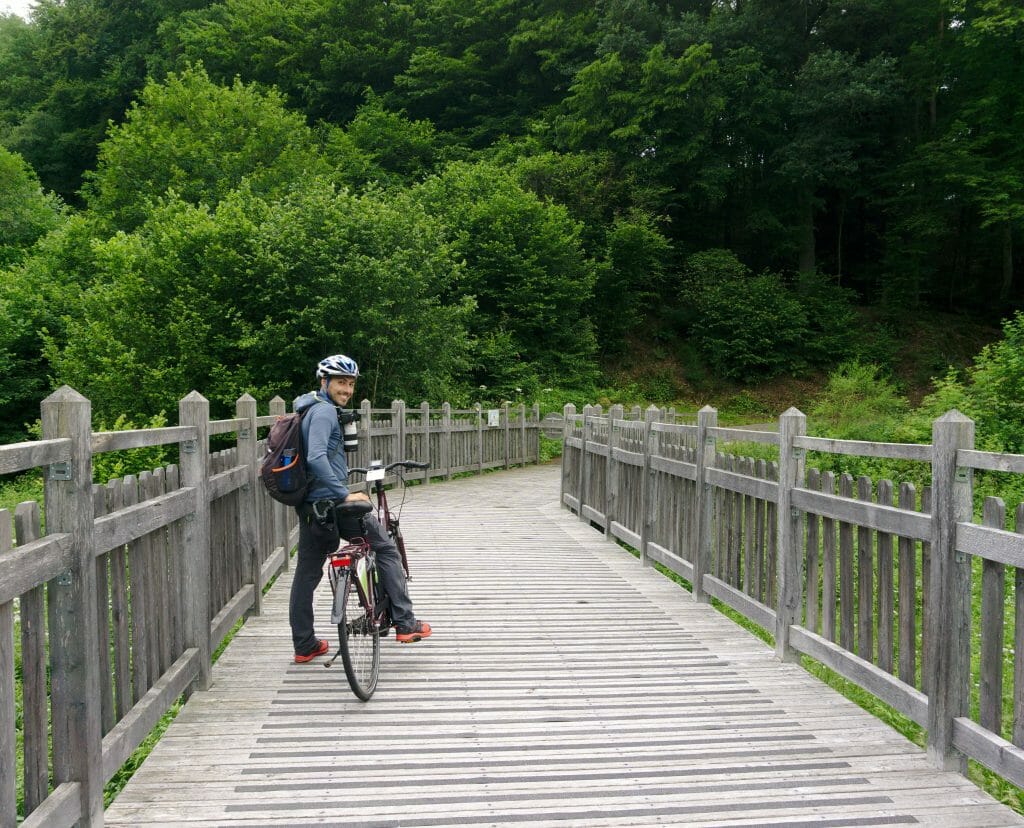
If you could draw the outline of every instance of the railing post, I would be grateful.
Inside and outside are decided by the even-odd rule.
[[[800,655],[790,647],[790,628],[799,621],[802,591],[801,558],[802,535],[801,528],[801,513],[792,507],[792,489],[803,484],[805,451],[794,446],[794,438],[806,434],[806,415],[792,407],[781,415],[779,422],[779,474],[777,512],[777,558],[776,567],[777,589],[775,643],[777,657],[784,662],[797,661]]]
[[[561,464],[560,506],[566,507],[565,497],[569,483],[570,469],[567,459],[567,450],[568,452],[567,440],[570,434],[576,413],[576,408],[574,404],[570,403],[563,406],[563,442]]]
[[[520,431],[520,466],[524,468],[527,464],[527,432],[526,409],[525,403],[521,403],[519,407]]]
[[[536,449],[534,462],[539,465],[541,461],[541,444],[540,435],[541,431],[540,418],[540,404],[534,403],[531,410],[532,421],[536,437]],[[525,440],[526,429],[524,423],[524,440]],[[526,450],[524,441],[524,457]]]
[[[47,591],[51,679],[51,702],[54,782],[77,782],[81,787],[82,826],[103,826],[103,792],[101,714],[98,651],[96,646],[99,615],[97,605],[91,451],[91,402],[65,384],[41,403],[42,438],[71,438],[71,457],[69,463],[51,465],[45,476],[44,491],[47,534],[66,533],[72,537],[72,568],[49,583]]]
[[[274,528],[275,535],[274,546],[282,546],[284,556],[283,569],[288,570],[290,566],[289,530],[288,521],[288,506],[273,500]],[[282,416],[286,414],[286,404],[280,396],[275,396],[269,402],[269,414],[273,416]]]
[[[406,406],[404,400],[394,400],[392,403],[392,424],[395,430],[395,448],[392,460],[396,460],[405,459],[406,431]]]
[[[581,521],[589,524],[589,519],[584,516],[585,500],[588,495],[590,483],[590,457],[588,449],[588,443],[592,426],[590,417],[592,410],[591,405],[585,405],[583,409],[582,430],[582,446],[581,463],[579,476],[580,482],[579,511],[578,516]]]
[[[974,422],[958,411],[952,409],[933,423],[932,488],[932,516],[929,629],[926,636],[929,697],[927,755],[932,764],[942,769],[966,773],[966,758],[953,747],[953,719],[969,715],[971,566],[966,554],[956,550],[957,522],[970,522],[972,515],[972,474],[970,470],[957,468],[957,450],[972,449],[974,444]]]
[[[511,462],[511,434],[510,411],[510,403],[504,402],[502,406],[502,411],[504,446],[504,468],[509,470]]]
[[[179,425],[194,427],[196,439],[187,439],[180,444],[180,480],[182,487],[195,489],[195,512],[185,519],[183,596],[186,614],[185,625],[185,643],[187,648],[197,648],[200,654],[198,675],[192,689],[207,690],[211,684],[211,639],[209,601],[210,587],[209,422],[209,402],[198,391],[193,391],[179,402]]]
[[[452,412],[451,403],[445,402],[442,407],[442,426],[444,434],[442,446],[442,466],[444,469],[444,476],[446,480],[452,480],[453,435]]]
[[[619,498],[619,492],[618,467],[613,456],[615,445],[615,435],[616,431],[615,420],[623,418],[624,411],[622,405],[612,405],[609,410],[608,418],[609,422],[609,436],[605,478],[606,482],[605,513],[606,521],[605,534],[609,539],[613,539],[612,528],[612,522],[616,515]]]
[[[238,429],[236,439],[237,463],[246,467],[246,480],[240,492],[239,531],[243,554],[249,562],[253,586],[253,598],[252,613],[256,616],[262,615],[262,572],[260,526],[258,518],[258,470],[257,431],[256,427],[257,403],[251,395],[245,393],[236,402],[236,418],[247,421]]]
[[[484,461],[483,445],[484,441],[483,434],[483,424],[482,403],[477,403],[473,406],[477,416],[477,440],[478,462],[478,474],[482,474]]]
[[[357,464],[350,463],[350,465],[368,466],[371,460],[384,458],[375,458],[373,454],[372,431],[372,404],[367,398],[360,403],[360,419],[358,425],[359,447],[356,453],[358,460]]]
[[[647,548],[653,526],[653,517],[655,509],[655,494],[653,482],[654,473],[651,466],[653,434],[653,423],[658,421],[659,413],[658,409],[652,405],[644,413],[643,450],[641,503],[640,547],[639,554],[641,566],[649,566]]]
[[[428,401],[423,401],[420,407],[423,432],[423,457],[417,459],[428,464],[428,468],[423,473],[423,484],[427,486],[430,482],[431,461],[430,424],[430,407]]]
[[[695,602],[707,603],[711,600],[704,589],[703,577],[710,569],[713,528],[713,499],[710,485],[706,479],[706,470],[714,466],[716,443],[715,437],[709,433],[709,429],[717,426],[717,410],[709,406],[705,406],[698,413],[698,422],[696,456],[695,505],[695,533],[692,593]]]

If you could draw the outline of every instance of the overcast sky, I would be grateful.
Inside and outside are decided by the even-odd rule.
[[[30,6],[34,0],[0,0],[0,12],[13,12],[27,19]]]

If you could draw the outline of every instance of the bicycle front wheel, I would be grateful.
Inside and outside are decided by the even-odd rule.
[[[354,573],[349,571],[339,588],[344,590],[341,605],[341,618],[338,625],[340,647],[345,672],[352,690],[357,697],[364,701],[369,700],[375,689],[379,671],[380,644],[378,631],[371,619],[371,613],[361,600]]]

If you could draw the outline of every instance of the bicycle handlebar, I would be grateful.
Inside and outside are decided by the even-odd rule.
[[[408,469],[419,469],[424,470],[429,468],[429,464],[424,462],[401,460],[389,464],[383,467],[386,473],[399,466]],[[349,468],[350,473],[366,473],[371,469],[363,468]]]

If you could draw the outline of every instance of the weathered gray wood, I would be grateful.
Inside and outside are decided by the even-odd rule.
[[[775,445],[779,445],[779,434],[772,432],[766,432],[744,429],[721,427],[714,427],[709,433],[717,440],[723,442],[750,442]]]
[[[819,536],[820,520],[819,516],[807,512],[805,516],[806,538],[805,577],[806,581],[804,627],[813,632],[818,632],[819,627],[820,575],[820,540]],[[806,489],[820,490],[820,472],[817,468],[807,469]]]
[[[889,673],[893,672],[895,598],[894,591],[894,566],[893,537],[890,533],[878,532],[877,537],[877,567],[878,571],[877,592],[878,634],[877,663],[879,667]],[[880,505],[893,506],[894,487],[892,481],[882,479],[877,484],[877,499]]]
[[[370,705],[354,700],[339,668],[293,665],[287,629],[288,577],[282,577],[267,594],[262,618],[249,618],[216,664],[211,692],[195,694],[106,814],[109,828],[180,824],[200,826],[324,823],[344,828],[372,824],[780,824],[917,823],[959,828],[1019,825],[1022,820],[955,774],[930,769],[921,750],[795,666],[779,664],[768,648],[709,607],[685,600],[685,592],[582,523],[557,509],[557,468],[537,467],[413,489],[402,518],[413,546],[416,608],[436,629],[430,641],[408,648],[384,642],[381,683]],[[499,640],[479,635],[491,617],[524,618],[543,605],[546,623],[513,625]],[[482,539],[508,536],[516,554],[480,554]],[[326,595],[319,596],[316,618],[326,619]],[[359,786],[350,787],[352,766],[362,767]],[[539,573],[524,593],[523,572]],[[586,637],[554,632],[586,627]],[[897,681],[867,664],[877,680]],[[731,597],[727,585],[705,579]]]
[[[207,435],[211,436],[236,432],[247,424],[246,418],[237,418],[214,421],[208,421]],[[182,441],[192,439],[194,435],[183,437]],[[182,426],[189,425],[183,422]]]
[[[777,623],[775,611],[761,603],[752,600],[742,592],[722,580],[711,575],[707,575],[704,579],[706,590],[711,597],[716,598],[762,627],[769,630],[775,629]]]
[[[777,657],[783,661],[795,661],[799,658],[790,645],[790,630],[800,619],[802,593],[801,572],[801,550],[802,542],[801,517],[792,500],[793,489],[804,481],[804,453],[795,449],[794,440],[806,432],[806,416],[796,408],[789,408],[779,419],[779,477],[777,495],[777,587],[775,639]]]
[[[19,601],[21,632],[24,768],[24,796],[25,812],[30,815],[46,799],[49,788],[49,756],[45,606],[44,586],[40,586],[23,592]],[[18,549],[30,548],[41,533],[39,505],[32,500],[18,505],[15,511],[15,526]]]
[[[967,522],[958,523],[956,534],[956,543],[958,551],[992,562],[1018,567],[1024,566],[1024,536],[992,526],[980,526]]]
[[[183,586],[186,603],[186,647],[198,649],[200,656],[200,671],[195,684],[200,689],[209,689],[211,656],[209,600],[210,521],[208,476],[209,434],[209,402],[197,392],[192,392],[179,402],[179,423],[197,428],[195,442],[186,441],[181,444],[179,465],[182,486],[194,488],[196,495],[196,510],[194,516],[186,519],[185,527],[184,570]]]
[[[95,523],[97,556],[124,545],[154,532],[194,512],[196,505],[195,489],[186,488],[155,496],[151,499],[113,512],[97,519]]]
[[[967,718],[956,718],[953,723],[953,746],[967,756],[981,763],[1012,783],[1018,786],[1024,785],[1024,750],[1014,745]]]
[[[1024,747],[1024,569],[1017,567],[1014,572],[1014,617],[1013,702],[1012,743],[1018,747]],[[1017,506],[1015,525],[1017,533],[1024,534],[1024,501]]]
[[[69,460],[71,456],[71,440],[63,438],[25,442],[0,446],[0,475],[5,475]]]
[[[696,540],[694,549],[692,594],[695,601],[701,603],[708,603],[710,599],[704,587],[704,575],[712,571],[712,552],[714,524],[714,510],[713,489],[708,480],[708,470],[714,466],[716,451],[715,439],[710,430],[717,426],[717,410],[709,406],[704,406],[698,413],[696,452],[696,483],[695,506]]]
[[[898,674],[901,680],[912,686],[916,686],[917,650],[916,602],[917,594],[917,575],[915,541],[910,538],[901,535],[898,542],[899,552],[899,610],[899,670]],[[917,507],[916,489],[911,483],[902,483],[899,488],[899,507],[910,512]]]
[[[187,427],[172,427],[92,433],[91,448],[93,454],[121,450],[163,445],[176,443],[195,437],[194,432]]]
[[[876,666],[843,648],[802,628],[795,628],[792,635],[793,645],[796,650],[810,656],[859,686],[865,688],[908,718],[923,726],[927,720],[928,699],[923,694],[901,682]]]
[[[115,721],[120,720],[131,706],[131,672],[130,661],[131,643],[129,623],[130,608],[128,594],[127,556],[124,546],[117,546],[110,553],[110,606],[114,644],[114,695]],[[124,504],[124,484],[122,480],[112,480],[106,486],[107,511],[118,511]]]
[[[930,531],[930,520],[927,516],[907,513],[897,508],[850,499],[854,492],[851,484],[849,497],[841,492],[838,497],[805,489],[798,489],[793,492],[793,503],[797,508],[865,528],[886,532],[892,534],[899,534],[921,540],[928,539]]]
[[[100,769],[101,717],[98,666],[94,643],[97,618],[93,525],[91,443],[91,403],[72,389],[64,385],[41,403],[42,431],[44,438],[71,438],[70,480],[59,480],[48,474],[44,483],[47,531],[71,534],[74,564],[69,573],[50,582],[47,595],[51,670],[50,692],[53,727],[53,774],[55,783],[76,782],[81,785],[81,818],[83,825],[103,825],[103,782]]]
[[[794,444],[798,447],[813,451],[867,457],[876,457],[909,460],[928,461],[932,459],[931,446],[916,444],[886,443],[801,436]]]
[[[822,524],[822,637],[832,642],[836,641],[837,619],[837,590],[836,541],[836,525],[834,520],[828,517],[822,517]],[[829,496],[835,492],[835,477],[833,472],[825,472],[821,477],[820,489]]]
[[[643,470],[641,505],[641,529],[640,558],[642,566],[649,566],[648,546],[653,534],[654,524],[654,517],[657,506],[656,475],[651,466],[651,458],[657,453],[656,444],[657,436],[653,429],[653,423],[657,420],[653,405],[644,412],[644,450],[645,462]]]
[[[861,524],[857,529],[857,656],[869,662],[874,661],[874,629],[873,616],[875,596],[874,585],[874,554],[872,534],[870,527]],[[869,502],[872,498],[872,480],[865,476],[860,476],[857,481],[857,495],[862,501]]]
[[[622,420],[624,412],[621,405],[611,407],[609,414],[609,450],[605,475],[606,493],[605,497],[606,533],[611,538],[613,520],[617,520],[619,516],[619,488],[620,478],[618,466],[615,460],[616,440],[619,430],[618,421]]]
[[[942,769],[966,772],[966,759],[954,749],[952,740],[953,720],[968,714],[970,670],[970,566],[965,555],[956,553],[957,523],[970,520],[972,483],[970,471],[964,471],[958,476],[956,458],[958,449],[973,449],[974,423],[956,410],[940,417],[933,425],[931,576],[931,609],[927,664],[929,700],[928,741],[927,750],[930,761]]]
[[[957,466],[966,468],[1007,472],[1024,473],[1024,455],[986,452],[962,449],[957,452]]]
[[[842,521],[839,525],[839,557],[840,599],[839,610],[840,632],[839,643],[843,648],[852,652],[855,644],[854,637],[854,529],[850,522]],[[844,472],[839,479],[839,496],[847,500],[853,496],[853,477]]]
[[[16,716],[15,685],[15,675],[14,620],[13,601],[0,602],[0,825],[17,825],[16,786],[16,744],[15,721]],[[13,528],[10,512],[4,508],[0,513],[0,558],[7,555],[13,547]]]
[[[240,489],[245,485],[249,475],[248,468],[238,465],[216,473],[209,478],[208,489],[209,500],[214,501],[224,498],[228,495]]]
[[[170,667],[136,705],[117,724],[102,740],[104,782],[109,781],[148,735],[171,705],[197,677],[199,672],[199,650],[190,648]]]
[[[83,794],[83,786],[76,782],[65,782],[58,785],[41,806],[33,811],[21,824],[21,828],[69,828],[77,823],[84,816],[82,808]]]
[[[1005,569],[1004,564],[990,560],[983,560],[982,567],[979,693],[979,722],[983,727],[996,734],[1002,734],[1002,724],[1004,625]],[[983,507],[983,521],[985,526],[1001,531],[1005,523],[1005,505],[1000,498],[986,497]]]
[[[140,550],[137,559],[141,564],[141,580],[145,594],[145,612],[140,618],[144,626],[146,645],[148,683],[146,690],[154,684],[161,674],[160,653],[162,609],[162,597],[160,593],[158,567],[159,553],[155,533],[148,533],[139,539]],[[139,474],[139,486],[140,498],[143,503],[159,496],[153,471],[144,471]]]
[[[777,502],[778,496],[778,483],[771,481],[748,476],[738,472],[719,468],[708,467],[705,473],[706,480],[714,487],[741,494],[752,496],[758,499],[770,502]]]
[[[66,533],[47,535],[48,536],[18,546],[0,561],[0,603],[12,600],[33,588],[41,585],[69,569],[74,563],[74,553],[71,535]]]
[[[98,620],[96,632],[97,638],[96,642],[98,659],[101,703],[101,735],[106,733],[114,726],[113,688],[110,658],[111,643],[110,638],[110,625],[109,576],[108,572],[109,558],[107,554],[98,554],[96,560],[96,597]],[[95,515],[100,518],[106,511],[105,491],[102,486],[94,484],[92,488]]]
[[[260,554],[261,545],[257,498],[259,494],[258,467],[259,460],[256,428],[257,404],[254,398],[246,392],[236,401],[236,417],[247,423],[238,430],[236,443],[237,462],[246,469],[246,479],[240,494],[239,537],[243,561],[248,564],[248,576],[253,588],[252,612],[256,615],[262,614],[262,594],[259,583],[262,562]]]

